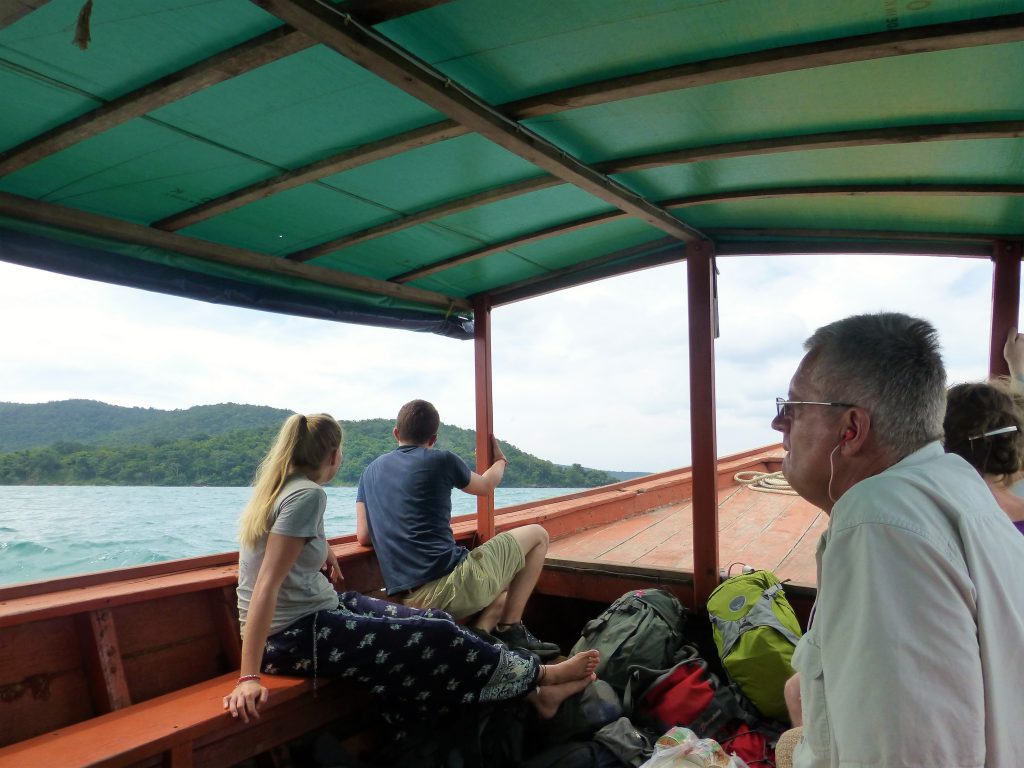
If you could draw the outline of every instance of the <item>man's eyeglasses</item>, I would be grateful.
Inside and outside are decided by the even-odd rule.
[[[798,401],[788,400],[778,396],[776,399],[777,414],[779,418],[790,418],[792,415],[792,407],[798,405],[814,405],[844,407],[851,408],[856,406],[850,403],[836,402],[810,401]]]

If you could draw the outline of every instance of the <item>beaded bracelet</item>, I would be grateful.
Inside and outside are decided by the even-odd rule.
[[[243,675],[239,677],[236,683],[236,687],[242,683],[246,681],[260,681],[260,674],[249,674],[247,675]]]

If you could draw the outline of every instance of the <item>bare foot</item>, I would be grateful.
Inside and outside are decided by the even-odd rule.
[[[546,665],[542,668],[542,675],[538,681],[540,686],[552,686],[567,682],[580,680],[592,675],[596,669],[600,660],[599,651],[592,649],[575,654],[572,658],[556,664]]]
[[[592,672],[585,677],[567,682],[542,686],[526,697],[535,708],[540,719],[550,719],[554,717],[563,701],[569,697],[585,689],[597,678]]]

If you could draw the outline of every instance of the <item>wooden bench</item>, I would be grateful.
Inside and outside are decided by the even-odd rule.
[[[335,682],[321,680],[314,698],[311,680],[267,675],[263,681],[270,692],[269,701],[261,708],[261,717],[246,723],[234,719],[222,707],[222,697],[233,688],[237,673],[231,673],[32,738],[0,749],[0,767],[67,768],[139,766],[167,766],[175,768],[230,765],[259,754],[353,712],[359,697],[353,697],[353,690]]]
[[[240,649],[234,591],[237,554],[229,553],[188,561],[158,564],[113,572],[0,589],[0,750],[0,766],[129,765],[229,765],[272,748],[339,717],[366,696],[340,695],[347,686],[323,681],[315,700],[308,680],[267,677],[271,694],[264,716],[250,724],[235,722],[220,706],[237,677]],[[346,540],[334,547],[345,563],[349,583],[368,591],[380,587],[380,577],[372,551]]]

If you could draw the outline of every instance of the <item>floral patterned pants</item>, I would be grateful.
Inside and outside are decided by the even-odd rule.
[[[340,594],[338,608],[313,613],[268,638],[261,667],[265,673],[327,678],[348,678],[389,700],[396,698],[421,709],[444,713],[452,706],[512,699],[528,694],[536,685],[540,670],[539,663],[534,656],[511,651],[500,644],[493,644],[455,622],[449,614],[436,609],[417,609],[351,592]]]

